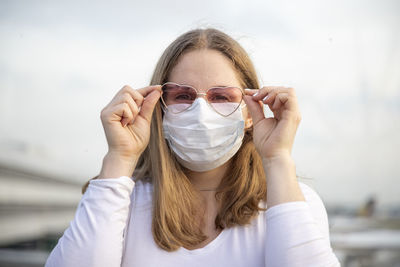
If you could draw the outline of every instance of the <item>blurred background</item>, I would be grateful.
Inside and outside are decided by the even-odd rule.
[[[199,27],[215,27],[226,32],[238,40],[249,53],[255,64],[262,85],[278,85],[295,87],[298,96],[302,117],[293,152],[298,175],[319,193],[328,210],[332,245],[343,266],[400,266],[400,196],[399,192],[400,106],[400,2],[395,0],[259,1],[222,0],[186,1],[182,0],[166,1],[0,1],[0,266],[43,266],[47,256],[72,219],[81,195],[80,187],[89,179],[99,173],[107,146],[100,120],[100,111],[124,84],[137,88],[148,85],[155,64],[165,47],[183,32]]]

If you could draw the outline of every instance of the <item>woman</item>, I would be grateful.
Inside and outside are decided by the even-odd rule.
[[[261,266],[339,266],[330,246],[326,211],[318,195],[309,187],[297,181],[291,151],[300,116],[294,89],[282,87],[259,87],[254,67],[244,49],[229,36],[215,29],[198,29],[183,34],[168,47],[157,64],[150,84],[162,84],[135,90],[125,85],[102,111],[101,117],[109,148],[97,179],[91,180],[79,204],[76,215],[48,259],[46,266]],[[274,118],[265,118],[262,107],[267,104],[274,114]]]

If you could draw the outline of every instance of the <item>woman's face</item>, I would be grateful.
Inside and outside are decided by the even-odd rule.
[[[205,49],[191,51],[185,54],[181,57],[177,64],[172,70],[168,81],[180,84],[189,85],[196,88],[200,92],[205,92],[210,88],[218,86],[234,86],[240,88],[242,88],[231,62],[222,54],[215,50]],[[243,118],[245,118],[246,129],[252,125],[252,121],[247,111],[247,108],[243,108]]]

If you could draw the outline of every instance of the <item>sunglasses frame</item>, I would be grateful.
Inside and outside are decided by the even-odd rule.
[[[203,96],[207,103],[214,111],[222,116],[227,117],[234,113],[240,106],[245,107],[246,105],[247,104],[242,105],[243,101],[244,95],[243,89],[240,88],[235,86],[219,86],[208,88],[205,93],[202,93],[198,91],[195,87],[188,85],[184,84],[180,84],[172,82],[167,82],[163,84],[162,85],[162,89],[165,85],[170,84],[180,86],[189,87],[195,90],[196,94],[197,94],[196,99],[200,96],[198,95],[203,95]],[[208,100],[206,96],[207,96],[207,92],[211,89],[218,88],[233,88],[231,87],[239,89],[241,93],[241,99],[238,106],[236,107],[234,111],[227,115],[222,114],[216,110]],[[164,91],[162,91],[161,98],[163,105],[167,110],[169,108],[168,107],[163,98],[163,95]],[[191,107],[194,102],[193,100],[193,103],[187,108],[179,112],[173,112],[174,114],[178,114],[183,112],[187,110]]]

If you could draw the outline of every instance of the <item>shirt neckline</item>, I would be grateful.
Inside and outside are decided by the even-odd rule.
[[[191,250],[182,247],[177,251],[180,253],[193,255],[196,254],[203,254],[208,252],[214,249],[220,245],[226,237],[231,232],[231,228],[224,228],[219,235],[209,243],[206,245],[204,247]]]

